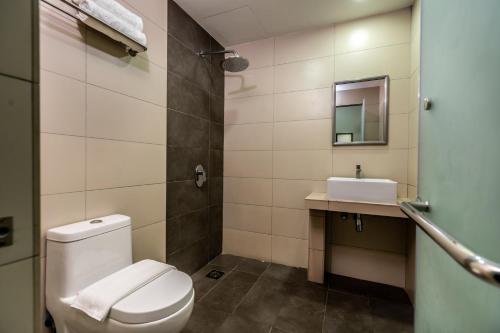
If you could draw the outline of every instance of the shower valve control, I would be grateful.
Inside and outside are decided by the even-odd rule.
[[[9,216],[10,217],[0,217],[0,247],[8,246],[13,244],[13,217]]]
[[[207,180],[206,175],[206,173],[202,165],[201,166],[200,164],[195,167],[195,183],[198,188],[201,188],[206,181]]]

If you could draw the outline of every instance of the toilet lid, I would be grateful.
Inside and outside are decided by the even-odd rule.
[[[171,270],[121,300],[112,307],[110,312],[109,317],[120,322],[134,324],[151,322],[165,318],[178,311],[184,307],[190,300],[193,294],[193,284],[191,278],[186,274],[177,270]]]

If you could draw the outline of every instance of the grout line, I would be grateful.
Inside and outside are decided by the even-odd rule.
[[[176,112],[186,116],[200,120],[207,122],[211,122],[210,118],[210,114],[209,114],[209,118],[205,118],[183,111],[175,109],[169,107],[167,110],[168,111]],[[209,107],[209,111],[210,113],[210,106]],[[208,103],[210,104],[210,102]]]
[[[125,143],[131,143],[149,145],[165,147],[166,146],[165,144],[161,144],[148,142],[137,141],[118,139],[102,137],[91,136],[83,135],[60,133],[45,131],[41,131],[40,134],[54,135],[72,137],[87,139],[110,141]],[[84,130],[86,133],[87,129],[87,115],[85,115],[85,120]],[[85,101],[85,108],[87,108],[87,104]],[[87,113],[87,110],[85,110],[85,113]]]
[[[308,239],[303,238],[299,238],[290,236],[286,236],[278,234],[265,233],[253,231],[246,230],[242,229],[238,229],[229,227],[225,227],[225,229],[229,229],[235,231],[247,232],[248,233],[263,235],[267,236],[276,237],[286,238],[303,241],[307,241]]]
[[[84,133],[85,137],[84,142],[84,217],[87,221],[87,183],[87,176],[88,172],[87,168],[88,156],[88,140],[87,136],[88,132],[88,87],[85,83],[85,102],[84,100],[85,106]],[[88,56],[88,28],[89,27],[85,26],[84,34],[85,48],[85,82],[87,82],[88,62],[87,60]]]
[[[328,281],[326,281],[327,285],[326,290],[326,297],[324,309],[324,313],[323,317],[322,322],[321,332],[324,332],[325,330],[326,315],[327,309],[328,300],[329,294]]]

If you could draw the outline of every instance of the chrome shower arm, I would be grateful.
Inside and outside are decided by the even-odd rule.
[[[203,50],[199,52],[196,54],[203,57],[204,56],[219,54],[221,54],[232,53],[234,56],[239,57],[239,54],[234,50],[223,50],[215,51]]]

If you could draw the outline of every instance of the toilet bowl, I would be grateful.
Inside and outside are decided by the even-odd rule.
[[[113,215],[97,219],[80,222],[48,230],[47,235],[46,294],[46,306],[54,321],[58,333],[91,333],[95,332],[116,333],[171,333],[180,332],[187,322],[192,312],[194,301],[194,292],[192,280],[188,275],[173,268],[119,300],[111,308],[106,318],[102,321],[98,321],[71,306],[79,291],[115,272],[132,265],[131,222],[129,217],[122,215]]]

